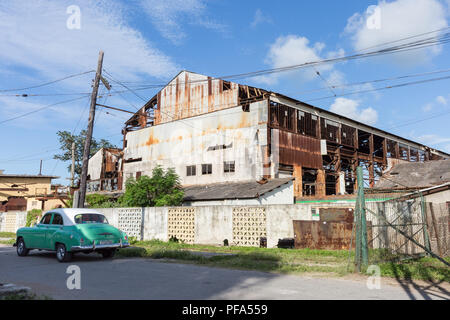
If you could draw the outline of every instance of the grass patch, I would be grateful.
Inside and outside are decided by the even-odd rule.
[[[343,276],[351,272],[352,268],[348,268],[349,254],[348,250],[285,249],[246,247],[228,247],[205,245],[192,245],[173,241],[165,242],[158,240],[137,241],[133,247],[119,250],[117,257],[144,257],[156,259],[166,259],[186,263],[191,263],[208,266],[247,270],[254,270],[287,274],[292,273],[316,273],[335,276]],[[450,281],[450,269],[437,259],[427,257],[419,259],[377,264],[381,267],[381,275],[399,279],[416,279],[432,281]],[[209,255],[200,253],[216,253],[219,255]],[[354,259],[353,252],[351,252],[350,261]]]
[[[165,242],[157,240],[135,242],[135,247],[119,250],[118,257],[146,257],[156,259],[168,259],[175,260],[187,263],[192,263],[209,266],[248,270],[256,270],[269,272],[288,273],[300,273],[304,272],[325,273],[331,273],[335,275],[341,275],[346,274],[348,255],[347,251],[337,251],[302,249],[298,250],[271,248],[239,247],[220,247],[205,245],[192,245],[176,242]],[[209,255],[200,253],[216,253],[219,255]]]
[[[11,245],[11,246],[15,243],[15,239],[11,239],[9,240],[0,240],[0,244]]]
[[[0,238],[16,238],[16,234],[12,232],[0,232]]]
[[[411,280],[418,279],[428,281],[443,281],[450,282],[450,268],[440,261],[434,258],[428,257],[418,259],[405,261],[401,263],[392,263],[394,262],[380,264],[381,274],[384,276],[392,277],[397,279],[406,280]],[[445,259],[450,262],[450,257]]]

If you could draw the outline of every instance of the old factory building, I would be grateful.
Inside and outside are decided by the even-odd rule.
[[[372,188],[383,173],[397,163],[406,162],[421,162],[444,159],[448,159],[450,155],[418,143],[280,94],[186,71],[182,71],[126,122],[124,130],[123,160],[120,166],[123,185],[128,178],[151,174],[152,169],[157,165],[174,168],[179,175],[183,186],[203,186],[207,188],[216,188],[217,192],[210,191],[216,195],[223,183],[238,183],[257,182],[262,185],[274,179],[291,178],[293,197],[298,198],[336,196],[354,193],[356,185],[356,167],[361,165],[364,169]]]

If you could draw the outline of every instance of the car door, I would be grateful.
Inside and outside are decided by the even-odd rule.
[[[56,213],[54,213],[51,222],[48,226],[45,231],[45,248],[48,249],[55,249],[54,244],[53,237],[55,233],[63,228],[63,218],[60,214]]]
[[[39,224],[36,225],[36,229],[33,233],[33,235],[31,239],[31,245],[28,245],[29,247],[34,248],[41,249],[45,249],[46,236],[46,232],[51,222],[52,214],[53,213],[46,213],[41,220]]]

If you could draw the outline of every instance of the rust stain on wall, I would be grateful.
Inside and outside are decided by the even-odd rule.
[[[152,133],[146,143],[147,146],[149,146],[160,143],[160,140],[159,140],[153,136],[153,135]]]

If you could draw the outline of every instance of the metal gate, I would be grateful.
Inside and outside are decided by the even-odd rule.
[[[364,184],[362,168],[358,166],[358,195],[355,208],[354,225],[353,231],[355,242],[355,266],[359,272],[363,267],[372,264],[389,261],[398,261],[416,258],[429,255],[439,260],[448,266],[450,265],[440,254],[432,251],[427,221],[426,205],[423,196],[419,191],[411,192],[399,192],[392,190],[385,190],[381,193],[371,189],[364,189]],[[371,229],[372,237],[368,240],[368,233]],[[353,247],[350,243],[350,252]]]

